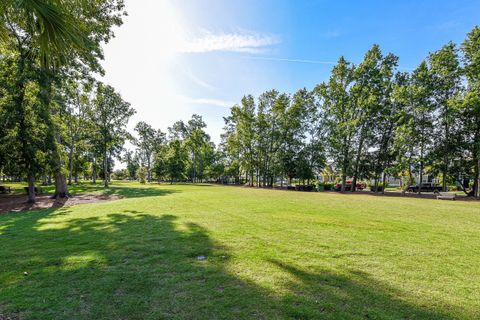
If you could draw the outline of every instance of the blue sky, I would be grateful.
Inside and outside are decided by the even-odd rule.
[[[228,115],[230,106],[238,102],[244,94],[258,95],[262,92],[273,88],[290,94],[303,87],[311,88],[327,79],[334,62],[342,55],[354,63],[360,62],[364,54],[374,43],[378,43],[384,52],[392,52],[400,57],[399,69],[412,70],[428,53],[438,49],[449,41],[461,43],[467,32],[480,22],[480,1],[285,1],[155,0],[125,0],[129,15],[120,29],[116,30],[116,38],[105,47],[105,81],[115,86],[137,111],[130,124],[131,129],[138,121],[143,120],[164,131],[176,120],[187,120],[193,112],[202,115],[206,121],[213,140],[218,143],[223,123],[222,117]]]

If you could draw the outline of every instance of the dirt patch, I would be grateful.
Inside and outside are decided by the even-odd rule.
[[[79,204],[94,203],[106,201],[111,201],[120,199],[122,197],[115,195],[87,194],[81,194],[62,199],[52,199],[50,195],[38,195],[36,198],[36,203],[32,204],[27,203],[27,196],[20,194],[8,194],[4,195],[0,195],[0,214],[11,212],[16,212],[36,209],[55,208],[67,206],[71,206]],[[1,316],[0,320],[3,320]]]
[[[0,314],[0,320],[21,320],[22,318],[18,315],[12,315]]]

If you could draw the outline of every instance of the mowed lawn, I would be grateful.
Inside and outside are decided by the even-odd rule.
[[[0,215],[0,314],[19,316],[23,319],[451,319],[480,319],[480,203],[411,199],[325,193],[307,193],[202,185],[143,185],[132,183],[116,183],[110,192],[122,194],[125,198],[117,201]]]

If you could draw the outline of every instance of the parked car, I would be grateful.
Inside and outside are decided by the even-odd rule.
[[[351,191],[352,189],[353,180],[349,179],[350,180],[346,180],[345,191]],[[356,183],[356,189],[358,190],[362,190],[367,188],[367,187],[366,183],[365,183],[360,182]],[[337,191],[341,191],[342,185],[342,183],[337,183],[335,186],[334,190]]]
[[[407,192],[438,192],[442,191],[442,187],[437,185],[438,184],[430,183],[422,183],[420,184],[415,185],[411,185],[407,188]]]
[[[296,191],[307,191],[309,192],[314,191],[315,187],[314,185],[296,185],[295,188]]]

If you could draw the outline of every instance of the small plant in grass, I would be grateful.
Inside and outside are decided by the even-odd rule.
[[[141,184],[145,184],[148,171],[147,173],[147,168],[146,168],[142,166],[140,167],[139,167],[137,171],[137,175],[138,179]]]

